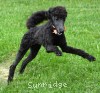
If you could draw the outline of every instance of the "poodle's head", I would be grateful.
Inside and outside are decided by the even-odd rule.
[[[51,20],[52,24],[52,28],[53,28],[55,32],[54,33],[58,35],[61,35],[64,31],[64,23],[66,19],[67,15],[67,11],[66,11],[65,7],[60,6],[56,6],[58,7],[50,8],[48,12],[49,16],[49,20]]]

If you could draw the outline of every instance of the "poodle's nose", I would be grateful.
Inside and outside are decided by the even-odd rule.
[[[62,29],[60,29],[60,33],[63,33],[65,31]]]

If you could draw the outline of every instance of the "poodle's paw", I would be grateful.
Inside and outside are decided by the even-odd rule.
[[[61,51],[57,51],[56,54],[58,56],[62,56],[62,52]]]
[[[13,82],[13,78],[10,76],[8,76],[8,81],[7,79],[8,83],[9,84],[12,80]]]
[[[91,55],[90,54],[87,58],[90,62],[95,61],[97,59]]]

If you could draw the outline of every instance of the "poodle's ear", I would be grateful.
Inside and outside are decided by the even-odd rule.
[[[48,18],[46,19],[50,19],[50,16],[48,11],[46,11],[45,16]]]
[[[52,10],[54,9],[52,8],[50,8],[46,13],[47,18],[50,19]]]
[[[53,9],[54,8],[49,8],[48,12],[51,13],[52,13]]]

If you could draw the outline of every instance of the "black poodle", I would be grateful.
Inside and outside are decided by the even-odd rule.
[[[64,23],[66,19],[67,15],[67,12],[65,8],[66,7],[58,6],[57,7],[51,8],[47,11],[40,11],[33,14],[32,15],[28,20],[27,23],[27,27],[29,30],[29,31],[25,33],[22,39],[22,40],[18,53],[14,62],[10,67],[8,79],[8,83],[13,80],[13,78],[15,70],[16,67],[27,51],[29,49],[30,49],[30,53],[28,57],[23,61],[20,71],[20,73],[23,73],[26,66],[30,61],[35,58],[42,44],[48,53],[53,52],[58,56],[61,56],[63,51],[64,52],[78,55],[89,60],[90,61],[95,61],[95,57],[92,56],[80,49],[77,49],[67,45],[67,44],[64,33]],[[35,26],[38,25],[40,23],[44,21],[44,20],[48,20],[47,23],[41,26]],[[61,47],[62,53],[59,49],[57,46]]]

